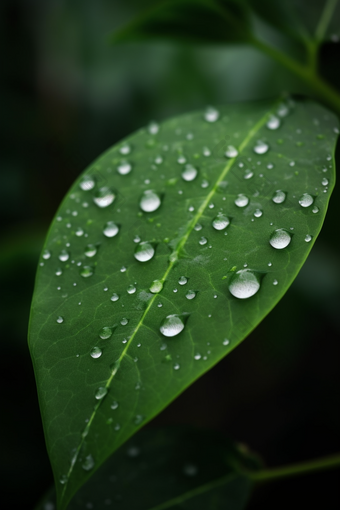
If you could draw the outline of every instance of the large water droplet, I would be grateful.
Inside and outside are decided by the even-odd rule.
[[[208,122],[212,123],[217,121],[220,115],[219,111],[216,109],[212,107],[207,107],[204,114],[204,119]]]
[[[129,293],[130,295],[135,293],[136,291],[136,286],[132,284],[130,284],[127,288],[128,295]]]
[[[272,201],[277,204],[279,204],[283,203],[286,199],[286,194],[284,191],[280,190],[276,190],[272,198]]]
[[[95,392],[95,398],[98,400],[100,400],[107,395],[108,391],[108,388],[104,387],[99,387]]]
[[[87,176],[83,176],[79,184],[80,188],[84,191],[88,191],[93,189],[95,186],[95,180],[92,176],[86,175]]]
[[[93,458],[91,454],[90,454],[86,456],[85,459],[82,464],[82,468],[86,471],[89,471],[94,467],[95,463]]]
[[[93,347],[90,353],[91,357],[95,359],[99,358],[102,354],[102,350],[98,347]]]
[[[103,208],[104,208],[112,204],[116,197],[115,193],[109,188],[105,186],[101,188],[95,193],[93,200],[98,207]]]
[[[65,262],[69,259],[70,255],[66,250],[62,250],[58,258],[59,258],[60,261]]]
[[[112,336],[113,332],[113,329],[110,327],[103,327],[99,332],[99,337],[104,340],[108,339]]]
[[[309,243],[312,239],[312,236],[309,234],[306,235],[304,240],[306,240],[304,241]]]
[[[283,229],[277,229],[271,234],[269,242],[272,247],[276,249],[283,249],[287,247],[290,243],[292,238],[290,233],[287,231]]]
[[[258,218],[262,216],[263,215],[263,211],[260,209],[256,209],[253,214],[254,214],[255,217]]]
[[[203,245],[207,244],[208,241],[207,238],[206,238],[203,236],[202,236],[199,241],[199,244],[203,246]]]
[[[184,277],[186,276],[181,276],[178,281],[178,282],[180,285],[184,285],[188,282],[188,278]]]
[[[249,199],[246,195],[242,194],[239,194],[235,200],[234,202],[236,206],[242,208],[248,205],[249,201]]]
[[[222,213],[218,213],[218,214],[214,219],[212,222],[212,226],[217,230],[224,230],[230,223],[230,222],[229,218]]]
[[[197,176],[198,172],[196,168],[191,165],[188,164],[182,172],[181,175],[184,180],[188,182],[193,181]]]
[[[269,149],[269,145],[266,143],[260,140],[259,139],[256,143],[256,144],[253,149],[256,154],[261,155],[267,153]]]
[[[132,165],[128,162],[127,161],[123,161],[118,165],[117,170],[117,172],[121,175],[126,175],[130,173],[132,169]]]
[[[143,194],[140,201],[140,208],[145,212],[153,212],[157,210],[161,204],[161,200],[158,194],[151,190],[145,190]]]
[[[119,295],[117,293],[113,293],[110,299],[114,302],[119,300]]]
[[[230,145],[229,145],[226,150],[225,155],[228,158],[233,158],[237,156],[238,155],[238,151],[234,146]]]
[[[271,115],[266,125],[267,128],[271,130],[275,130],[279,128],[281,124],[281,122],[279,118],[274,115]]]
[[[92,276],[94,273],[94,268],[91,266],[84,266],[80,268],[80,275],[85,278]]]
[[[163,283],[159,280],[154,280],[149,288],[150,292],[155,294],[161,292],[161,291],[163,288]]]
[[[141,262],[145,262],[151,260],[155,253],[155,250],[152,244],[148,242],[142,242],[137,245],[135,249],[134,256],[137,260]]]
[[[249,269],[244,269],[238,271],[232,275],[230,281],[229,286],[229,290],[232,295],[237,298],[242,299],[246,299],[256,294],[260,288],[260,280],[258,275],[256,272]]]
[[[314,199],[310,194],[306,193],[305,193],[300,197],[299,202],[300,206],[306,208],[312,205],[314,201]]]
[[[56,322],[60,324],[64,322],[64,318],[62,316],[58,316],[56,320]]]
[[[123,318],[120,322],[120,324],[124,326],[128,324],[129,320],[127,318]]]
[[[97,247],[93,244],[88,244],[85,249],[85,252],[84,252],[87,257],[91,258],[96,255],[97,251]]]
[[[117,235],[119,231],[119,227],[116,223],[112,221],[108,221],[105,225],[104,228],[103,233],[105,236],[110,238],[115,236]]]
[[[186,295],[186,298],[189,300],[191,300],[195,298],[196,296],[196,292],[192,290],[189,290]]]
[[[180,315],[172,314],[174,315],[168,315],[162,322],[160,327],[160,331],[164,336],[169,337],[173,337],[177,335],[182,332],[185,326],[184,322]]]
[[[42,253],[42,257],[45,261],[46,260],[50,259],[51,255],[51,252],[49,250],[45,249]]]

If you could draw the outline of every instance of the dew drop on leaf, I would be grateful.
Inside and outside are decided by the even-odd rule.
[[[323,186],[327,186],[329,183],[328,179],[327,178],[323,178],[321,182],[321,183]]]
[[[94,467],[95,463],[93,458],[91,454],[85,457],[85,459],[82,464],[82,468],[86,471],[89,471]]]
[[[145,190],[143,194],[140,201],[140,208],[145,212],[153,212],[157,210],[160,206],[161,204],[161,200],[158,194],[151,190]]]
[[[99,337],[104,340],[108,339],[112,336],[113,332],[112,328],[108,327],[103,327],[99,332]]]
[[[174,314],[172,315],[168,315],[162,322],[160,328],[160,332],[166,337],[173,337],[177,335],[182,332],[185,326],[185,325],[182,319],[179,315]]]
[[[308,234],[307,234],[304,239],[306,243],[307,242],[310,242],[312,240],[312,236]]]
[[[220,115],[219,111],[216,109],[212,107],[207,107],[204,114],[204,118],[207,122],[212,123],[217,121]]]
[[[271,115],[269,119],[266,124],[266,127],[271,130],[275,130],[279,128],[281,124],[281,122],[279,118],[274,115]]]
[[[276,190],[272,198],[272,201],[277,204],[279,204],[283,203],[286,199],[286,194],[284,191],[280,190]]]
[[[191,300],[195,298],[196,296],[196,292],[192,290],[189,290],[186,295],[186,298],[189,300]]]
[[[111,405],[111,409],[115,410],[117,409],[119,404],[118,403],[117,401],[113,401]]]
[[[276,249],[283,249],[287,247],[290,243],[292,238],[290,233],[283,229],[277,229],[271,234],[269,242],[272,247]]]
[[[314,199],[310,194],[306,193],[305,193],[300,197],[299,202],[300,206],[306,208],[312,205],[314,201]]]
[[[129,322],[127,318],[123,318],[120,322],[120,324],[124,326],[128,324],[128,322]]]
[[[42,254],[42,258],[45,260],[46,260],[50,259],[51,255],[51,252],[49,250],[45,249]]]
[[[249,269],[244,269],[238,271],[232,275],[230,281],[229,286],[229,290],[231,294],[235,297],[239,299],[246,299],[256,294],[260,288],[260,283],[258,275],[253,271]]]
[[[242,208],[248,205],[249,201],[249,199],[246,195],[242,194],[239,194],[235,200],[234,202],[236,206]]]
[[[125,143],[124,146],[123,144],[119,150],[119,152],[123,155],[125,155],[130,154],[131,150],[131,146],[129,144]]]
[[[146,262],[152,259],[155,253],[155,250],[152,244],[148,242],[140,242],[136,247],[134,253],[134,257],[140,262]]]
[[[94,268],[91,266],[84,266],[80,268],[80,275],[85,278],[87,278],[93,275],[94,273]]]
[[[180,364],[179,363],[175,363],[173,366],[174,371],[175,370],[179,370],[180,368]]]
[[[229,145],[226,150],[225,155],[228,158],[233,158],[237,156],[238,155],[238,151],[234,146],[230,145]]]
[[[69,259],[70,255],[66,250],[62,250],[58,257],[60,261],[65,262]]]
[[[230,222],[229,218],[222,213],[218,213],[218,215],[213,219],[212,224],[212,225],[215,229],[216,230],[224,230],[230,223]]]
[[[256,154],[261,155],[267,153],[269,149],[269,145],[266,143],[260,140],[259,139],[253,149]]]
[[[254,216],[257,218],[261,217],[263,215],[263,211],[260,209],[256,209],[254,212]]]
[[[132,284],[128,286],[127,289],[127,293],[130,294],[130,295],[135,293],[136,291],[136,286]]]
[[[222,345],[226,345],[224,346],[229,345],[230,342],[229,339],[224,339],[222,343],[224,344]]]
[[[112,302],[118,301],[119,299],[119,295],[117,293],[113,293],[110,299],[111,299]]]
[[[99,358],[102,354],[102,350],[98,347],[93,347],[90,353],[91,357],[95,359]]]
[[[58,316],[56,320],[57,323],[60,324],[64,322],[64,318],[62,316]]]
[[[114,201],[116,197],[115,193],[109,188],[104,186],[98,190],[93,198],[94,203],[100,208],[104,208],[112,204]]]
[[[178,281],[178,282],[180,285],[184,285],[188,282],[188,278],[184,277],[186,276],[181,276]]]
[[[196,168],[191,165],[188,164],[182,172],[181,175],[184,180],[188,182],[193,181],[197,176],[198,172]]]
[[[157,134],[159,131],[159,125],[155,122],[153,121],[149,123],[148,128],[148,132],[153,135]]]
[[[154,294],[161,292],[161,291],[163,288],[163,284],[161,280],[154,280],[150,286],[149,291]]]
[[[88,244],[85,249],[85,252],[84,252],[87,257],[91,258],[96,255],[97,251],[97,247],[93,244]]]
[[[119,231],[119,227],[116,223],[112,221],[108,221],[105,225],[104,228],[103,233],[106,237],[110,238],[115,236],[117,235]]]
[[[91,176],[87,175],[83,177],[82,178],[79,185],[82,190],[84,191],[88,191],[92,190],[95,186],[95,179]]]
[[[199,241],[200,246],[201,245],[203,245],[207,244],[208,241],[207,238],[206,238],[202,236]]]
[[[118,165],[117,170],[117,172],[121,175],[126,175],[130,173],[132,169],[132,165],[128,162],[127,161],[123,161]]]
[[[57,268],[55,273],[56,275],[57,276],[58,276],[62,275],[62,271],[61,268]]]
[[[108,392],[108,388],[104,387],[99,387],[95,392],[95,398],[98,400],[100,400],[106,396]]]

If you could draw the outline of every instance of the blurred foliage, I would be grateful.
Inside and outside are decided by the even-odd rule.
[[[141,0],[3,0],[0,4],[0,46],[2,55],[1,94],[0,210],[3,232],[0,244],[1,327],[5,416],[1,422],[3,499],[12,498],[11,508],[32,508],[52,479],[44,444],[32,368],[26,343],[27,322],[37,260],[44,236],[58,205],[71,184],[83,169],[105,149],[152,119],[159,120],[204,106],[275,96],[283,90],[310,95],[308,87],[267,57],[246,45],[200,46],[154,42],[109,46],[107,36],[155,2]],[[336,188],[323,231],[300,275],[280,304],[245,342],[180,397],[151,424],[187,423],[216,428],[260,452],[269,464],[277,465],[329,454],[340,448],[338,431],[340,423],[338,408],[339,378],[338,372],[340,319],[338,314],[340,298],[338,217],[340,213],[340,195]],[[318,505],[330,509],[337,508],[336,473],[327,473],[279,483],[258,491],[248,508],[272,508],[274,497],[276,510],[291,506],[294,488],[294,506]],[[335,87],[340,88],[340,43],[336,38],[321,45],[320,54],[320,71]],[[258,20],[257,31],[280,47],[292,51],[289,41]]]

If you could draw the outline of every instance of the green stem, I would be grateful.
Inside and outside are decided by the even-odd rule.
[[[315,33],[315,39],[319,42],[323,39],[332,17],[337,4],[338,0],[328,0],[326,3],[321,16],[317,27]]]
[[[340,116],[340,95],[333,87],[316,74],[314,70],[307,66],[293,59],[284,53],[258,39],[253,37],[250,42],[258,49],[288,69],[301,79],[327,104]]]
[[[340,454],[334,455],[306,462],[270,469],[266,469],[247,473],[247,476],[254,481],[269,481],[275,479],[294,476],[303,475],[314,471],[318,471],[340,467]]]

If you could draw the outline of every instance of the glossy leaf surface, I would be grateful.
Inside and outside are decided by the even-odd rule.
[[[241,510],[245,508],[252,482],[247,476],[241,474],[240,470],[253,470],[259,468],[256,459],[246,456],[237,447],[215,431],[205,431],[188,428],[144,429],[130,440],[110,458],[80,490],[70,504],[69,510],[94,509],[98,510],[110,508],[117,510],[130,510],[134,508],[141,510],[189,509],[202,510],[213,508],[217,510]],[[46,498],[36,510],[51,510],[55,508],[55,490]]]
[[[195,380],[236,347],[279,301],[297,275],[321,228],[334,182],[333,153],[338,130],[336,117],[314,102],[288,100],[235,105],[193,113],[169,120],[159,126],[154,123],[109,150],[90,166],[70,190],[60,208],[48,234],[38,270],[30,323],[29,343],[34,365],[47,445],[55,476],[61,510],[84,482],[108,456]]]

